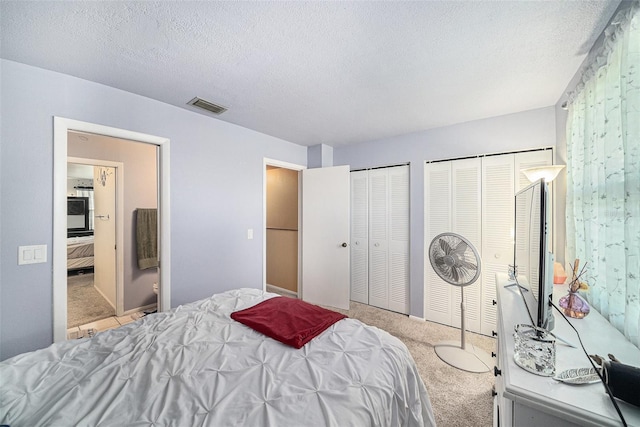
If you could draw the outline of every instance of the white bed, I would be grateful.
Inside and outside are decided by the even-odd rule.
[[[17,356],[0,364],[0,423],[15,426],[61,425],[104,426],[110,425],[241,426],[429,426],[435,423],[428,394],[405,344],[386,332],[353,319],[344,319],[334,324],[299,350],[265,336],[231,319],[229,313],[252,306],[277,295],[251,289],[227,291],[204,300],[181,306],[170,312],[147,316],[134,323],[98,334],[90,339],[73,340],[55,344],[45,349]]]

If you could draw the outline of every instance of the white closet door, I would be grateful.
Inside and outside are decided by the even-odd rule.
[[[389,219],[388,200],[389,187],[388,182],[388,173],[386,169],[376,169],[369,171],[369,304],[382,308],[387,309],[389,301],[389,273],[388,256],[389,244],[388,223]]]
[[[351,262],[351,300],[365,304],[369,304],[368,266],[368,171],[359,171],[351,172],[351,244],[350,248]]]
[[[523,169],[534,167],[548,166],[553,164],[553,150],[538,150],[540,151],[524,152],[514,154],[515,158],[514,165],[514,173],[516,177],[516,185],[515,192],[517,192],[531,184],[531,183],[521,171]]]
[[[513,252],[514,194],[520,189],[530,184],[520,169],[552,164],[553,154],[551,150],[536,151],[426,164],[425,171],[425,253],[427,258],[430,241],[439,233],[451,231],[462,235],[475,246],[481,257],[482,276],[473,284],[464,288],[466,307],[466,326],[469,331],[490,335],[495,328],[496,312],[493,303],[495,296],[495,272],[506,272],[509,264],[513,262]],[[449,285],[437,277],[427,259],[425,267],[425,319],[460,327],[460,288]]]
[[[521,171],[523,169],[534,167],[553,165],[553,150],[546,150],[544,151],[539,151],[523,153],[517,153],[515,159],[515,172],[518,176],[516,192],[531,184],[531,183]],[[548,185],[549,192],[548,199],[550,206],[549,212],[553,216],[549,219],[550,235],[553,236],[553,218],[555,217],[555,213],[553,187],[553,182]],[[553,252],[553,242],[550,238],[548,250]]]
[[[409,313],[408,285],[409,281],[409,166],[399,166],[387,169],[388,177],[388,198],[389,220],[388,224],[389,236],[389,292],[388,309],[405,314]]]
[[[480,158],[457,160],[452,162],[452,231],[461,235],[471,242],[482,258],[481,187],[481,162]],[[478,280],[469,286],[464,287],[464,294],[466,307],[465,318],[467,331],[480,332],[481,297],[482,281],[482,275]],[[461,294],[460,287],[449,285],[452,290],[451,308],[453,316],[453,326],[460,327],[460,308]]]
[[[452,223],[451,214],[451,196],[452,192],[451,167],[452,161],[425,164],[425,182],[424,186],[425,192],[424,220],[425,230],[425,276],[424,280],[425,286],[425,310],[425,319],[448,325],[452,324],[451,304],[452,298],[452,286],[443,281],[434,271],[429,260],[429,246],[434,237],[444,231],[450,231]]]
[[[490,156],[482,159],[482,250],[483,257],[482,270],[482,280],[481,333],[487,335],[496,329],[496,307],[493,303],[496,298],[495,273],[507,273],[508,265],[513,263],[513,257],[514,189],[514,154],[504,154],[506,155]]]

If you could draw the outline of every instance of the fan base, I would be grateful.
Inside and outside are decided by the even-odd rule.
[[[446,341],[435,344],[435,351],[439,358],[448,364],[459,369],[470,372],[479,373],[491,371],[491,367],[494,363],[490,355],[467,342],[463,350],[459,341]]]

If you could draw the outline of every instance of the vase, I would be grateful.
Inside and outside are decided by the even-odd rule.
[[[568,294],[560,298],[559,304],[563,311],[565,315],[570,317],[579,319],[583,318],[590,313],[590,307],[587,301],[580,296],[577,292],[571,292],[571,290]]]

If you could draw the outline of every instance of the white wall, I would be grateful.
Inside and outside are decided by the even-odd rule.
[[[539,109],[460,124],[368,143],[334,148],[334,165],[350,165],[352,169],[398,164],[410,162],[410,249],[411,255],[410,278],[410,314],[417,317],[424,317],[424,223],[424,165],[426,160],[449,159],[484,154],[523,150],[534,148],[555,146],[556,134],[554,106]]]
[[[263,208],[263,157],[304,165],[307,160],[307,148],[206,116],[92,82],[10,61],[0,60],[0,114],[2,118],[0,160],[0,359],[47,346],[53,341],[52,316],[52,237],[53,117],[57,116],[165,137],[171,140],[172,302],[174,306],[237,287],[262,288]],[[18,245],[46,244],[49,250],[47,263],[17,266]],[[247,228],[254,228],[254,240],[247,240]],[[185,94],[186,103],[194,94]]]
[[[174,306],[232,288],[262,286],[263,211],[263,157],[307,165],[307,148],[199,114],[95,83],[9,61],[1,60],[0,113],[2,120],[0,158],[0,359],[49,345],[52,341],[52,297],[51,252],[47,263],[17,266],[18,245],[52,244],[52,185],[53,115],[171,138],[172,302]],[[555,145],[556,135],[554,108],[550,107],[351,146],[334,148],[334,165],[350,164],[353,169],[410,162],[411,284],[411,314],[423,318],[423,193],[424,161],[534,148]],[[247,228],[254,228],[254,240],[246,240]]]

